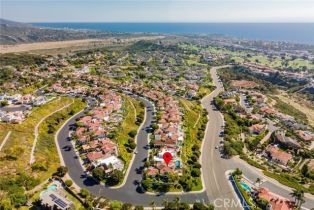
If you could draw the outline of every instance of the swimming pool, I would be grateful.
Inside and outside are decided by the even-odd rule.
[[[46,188],[49,190],[56,190],[57,189],[57,185],[54,184],[49,186]]]
[[[179,168],[180,168],[180,162],[181,161],[177,160],[175,162],[176,167]]]
[[[251,189],[245,182],[241,181],[240,184],[243,189],[249,192],[251,192]]]

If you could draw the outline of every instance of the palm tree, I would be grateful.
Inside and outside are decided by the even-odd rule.
[[[155,201],[153,201],[149,204],[152,208],[152,210],[154,210],[156,206],[156,205]]]
[[[302,190],[294,189],[292,193],[289,194],[293,197],[294,197],[296,204],[296,205],[298,208],[298,210],[301,206],[303,202],[304,204],[304,191]]]
[[[237,177],[241,176],[242,175],[242,171],[238,168],[237,167],[233,173],[234,176]]]
[[[262,182],[260,178],[258,177],[255,182],[258,186],[259,189],[261,183]]]

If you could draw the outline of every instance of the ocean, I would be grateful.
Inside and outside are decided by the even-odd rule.
[[[55,28],[87,29],[115,32],[136,32],[159,33],[186,34],[217,34],[230,36],[247,39],[258,40],[281,41],[314,45],[314,23],[31,23],[36,26]]]

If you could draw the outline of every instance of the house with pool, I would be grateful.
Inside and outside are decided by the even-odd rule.
[[[69,210],[75,209],[73,202],[68,199],[65,193],[61,183],[57,181],[55,181],[46,188],[48,189],[46,189],[40,193],[40,198],[42,205],[48,207],[52,209]]]

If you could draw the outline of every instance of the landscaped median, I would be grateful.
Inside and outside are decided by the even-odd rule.
[[[181,98],[180,102],[183,109],[184,109],[183,122],[185,134],[185,138],[183,142],[182,152],[181,157],[186,167],[182,177],[181,176],[180,181],[185,189],[185,190],[192,191],[198,191],[202,189],[201,168],[200,160],[199,160],[201,153],[201,147],[207,122],[207,114],[206,110],[201,107],[196,101],[189,101]]]
[[[254,202],[250,196],[247,191],[245,191],[241,185],[240,181],[242,176],[242,172],[238,169],[235,170],[235,171],[230,174],[230,180],[232,183],[235,191],[238,196],[243,207],[246,209],[258,210],[259,208],[255,206]]]
[[[125,102],[123,107],[124,111],[124,119],[120,127],[117,128],[115,132],[117,134],[116,136],[116,140],[118,145],[118,149],[120,154],[121,159],[124,161],[125,165],[125,172],[129,166],[131,160],[133,155],[133,151],[135,148],[136,144],[136,140],[135,138],[140,125],[144,118],[144,106],[138,101],[128,96],[124,96],[123,98]]]

